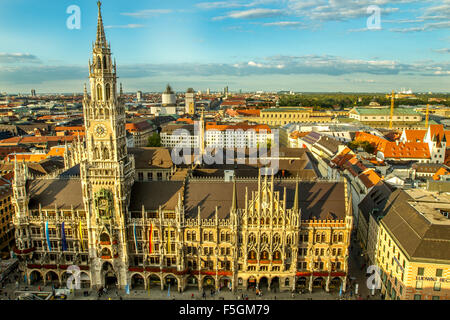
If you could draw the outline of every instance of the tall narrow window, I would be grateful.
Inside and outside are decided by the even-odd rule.
[[[102,88],[101,84],[98,84],[97,87],[97,99],[101,101],[103,100],[103,97]]]
[[[107,101],[111,100],[111,91],[110,84],[106,84],[106,99]]]

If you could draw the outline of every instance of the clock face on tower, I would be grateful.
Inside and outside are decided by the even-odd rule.
[[[98,138],[104,138],[107,134],[107,129],[104,125],[100,124],[96,125],[94,130],[95,134]]]

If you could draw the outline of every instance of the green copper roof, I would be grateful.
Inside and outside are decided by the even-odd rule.
[[[363,115],[379,115],[390,116],[391,111],[390,108],[356,108],[354,109],[358,114]],[[394,108],[394,115],[419,115],[421,114],[417,112],[412,109],[404,108]]]
[[[279,107],[277,108],[272,108],[261,110],[261,112],[294,112],[307,111],[311,110],[310,108],[294,107]]]

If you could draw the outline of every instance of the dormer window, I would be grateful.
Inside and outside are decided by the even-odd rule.
[[[442,215],[448,219],[450,219],[450,211],[445,210],[441,209],[440,212]]]

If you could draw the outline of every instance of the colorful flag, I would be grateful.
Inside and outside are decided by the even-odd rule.
[[[153,250],[152,236],[153,234],[153,224],[151,224],[149,234],[149,254],[152,254]]]
[[[79,225],[79,232],[80,240],[82,248],[83,252],[84,251],[84,247],[83,238],[82,225],[80,220]]]
[[[138,253],[138,245],[137,238],[136,229],[136,225],[134,222],[134,229],[133,227],[134,231],[134,237],[136,252],[137,255]]]
[[[67,245],[65,231],[65,224],[66,223],[62,222],[61,226],[62,244],[62,251],[67,251]]]
[[[128,284],[125,286],[125,288],[126,294],[129,295],[130,295],[130,288]]]
[[[45,229],[46,235],[47,244],[49,252],[51,252],[52,251],[49,235],[48,220],[45,225]]]

